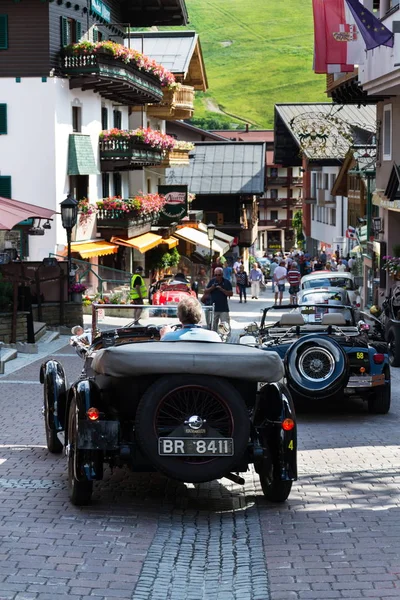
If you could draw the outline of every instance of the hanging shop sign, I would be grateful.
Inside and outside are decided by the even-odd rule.
[[[165,196],[166,202],[160,213],[160,222],[166,222],[179,221],[187,215],[188,207],[188,185],[159,185],[158,190],[159,194]]]
[[[109,7],[100,0],[91,0],[91,10],[97,15],[102,18],[107,22],[110,23],[111,21],[111,11]]]

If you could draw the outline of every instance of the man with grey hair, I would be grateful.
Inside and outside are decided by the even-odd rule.
[[[203,317],[202,307],[199,301],[192,296],[188,296],[180,301],[177,307],[178,317],[182,325],[181,329],[174,330],[172,326],[166,326],[162,328],[160,333],[161,337],[161,341],[199,341],[222,342],[220,337],[216,332],[202,328],[199,324]]]
[[[232,283],[223,277],[223,268],[217,267],[214,271],[214,278],[212,278],[208,284],[202,299],[202,302],[206,304],[214,305],[214,317],[213,328],[216,332],[217,330],[219,322],[225,322],[229,324],[230,320],[228,298],[233,295]]]

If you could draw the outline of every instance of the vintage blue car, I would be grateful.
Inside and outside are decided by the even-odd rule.
[[[246,332],[255,336],[258,346],[265,350],[278,353],[284,361],[286,381],[294,400],[311,398],[316,399],[332,398],[339,399],[345,396],[357,396],[368,402],[369,413],[384,414],[389,412],[391,400],[391,380],[387,344],[381,341],[371,341],[368,336],[368,325],[361,321],[356,323],[354,307],[322,304],[275,306],[264,309],[260,326],[251,328]],[[270,322],[268,312],[280,310],[282,314],[277,321]]]

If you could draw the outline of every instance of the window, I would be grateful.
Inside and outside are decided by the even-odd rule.
[[[147,178],[147,193],[151,193],[152,189],[151,182],[151,178]]]
[[[102,129],[107,131],[108,127],[108,112],[107,107],[103,106],[102,105],[101,114]]]
[[[271,168],[270,171],[270,177],[272,178],[276,178],[278,175],[278,169],[276,168]]]
[[[113,112],[113,116],[114,128],[121,129],[122,127],[122,112],[119,110],[114,110]]]
[[[273,199],[277,199],[278,197],[278,189],[271,189],[270,192],[270,198]]]
[[[0,135],[8,134],[7,133],[7,104],[0,104]]]
[[[311,195],[311,198],[316,198],[317,192],[316,194],[317,186],[317,174],[316,172],[312,172],[311,175],[311,187],[310,191]]]
[[[325,173],[323,175],[323,179],[324,183],[323,185],[323,189],[328,190],[329,186],[329,174]]]
[[[0,176],[0,197],[7,198],[11,199],[11,176]]]
[[[383,106],[383,160],[392,160],[392,104],[388,104]]]
[[[64,47],[72,43],[78,42],[82,36],[82,23],[71,18],[61,17],[61,45]]]
[[[73,132],[81,132],[81,107],[73,106],[72,109],[72,122]]]
[[[312,220],[315,220],[315,205],[312,205],[311,208],[311,216]]]
[[[330,223],[332,226],[336,226],[336,209],[331,209],[331,212]]]
[[[110,178],[109,173],[103,173],[102,176],[102,198],[106,198],[110,196]]]
[[[115,172],[114,175],[113,180],[114,178],[114,195],[118,197],[121,197],[122,195],[122,186],[121,175],[119,172]]]
[[[1,14],[0,17],[0,50],[3,50],[8,48],[8,16],[5,14]]]
[[[336,175],[334,174],[330,174],[330,180],[329,189],[330,193],[335,184],[336,179]]]
[[[276,210],[271,210],[270,212],[270,216],[271,220],[278,220],[278,211]]]
[[[289,216],[290,222],[293,218],[293,210],[289,210]]]
[[[102,41],[104,36],[103,35],[101,31],[99,31],[95,26],[92,31],[93,42],[98,42]]]

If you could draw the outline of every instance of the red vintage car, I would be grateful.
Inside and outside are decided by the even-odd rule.
[[[178,277],[160,281],[150,287],[149,294],[149,300],[152,305],[157,305],[178,304],[185,296],[191,296],[196,297],[196,292],[191,289],[191,285],[187,280]]]

